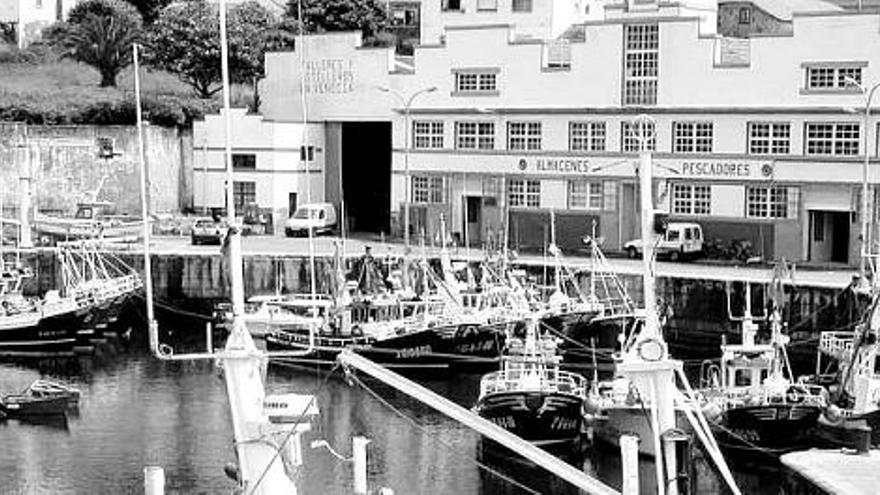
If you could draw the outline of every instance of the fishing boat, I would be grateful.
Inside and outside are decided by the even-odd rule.
[[[506,429],[520,437],[540,445],[547,445],[576,442],[583,431],[583,410],[588,381],[580,375],[560,370],[561,357],[557,352],[556,338],[539,332],[537,319],[530,319],[525,326],[525,334],[521,337],[507,337],[506,353],[502,356],[500,369],[481,378],[479,397],[474,409],[479,415]]]
[[[745,284],[745,313],[742,319],[742,343],[732,345],[723,344],[720,365],[707,368],[709,374],[701,381],[710,383],[709,387],[699,390],[703,412],[709,420],[719,444],[728,451],[748,453],[762,452],[774,455],[812,446],[814,430],[820,415],[826,407],[826,395],[822,387],[793,381],[786,351],[788,337],[782,334],[781,309],[778,301],[782,300],[782,273],[787,269],[781,264],[774,269],[774,276],[769,288],[771,312],[769,316],[770,338],[767,343],[756,343],[758,327],[751,312],[750,283]]]
[[[19,264],[6,265],[0,280],[0,356],[72,356],[75,350],[89,350],[93,347],[92,340],[101,324],[143,285],[139,275],[123,262],[101,251],[95,243],[79,242],[59,246],[57,253],[61,269],[62,284],[60,288],[47,291],[42,298],[24,296],[22,290],[23,281],[33,276],[33,271]]]
[[[880,446],[880,291],[875,290],[871,296],[871,303],[862,322],[852,331],[825,331],[821,333],[817,359],[817,378],[822,369],[822,356],[830,358],[832,364],[837,362],[837,371],[833,375],[828,407],[819,418],[816,436],[823,446],[842,446],[864,451],[872,447]]]

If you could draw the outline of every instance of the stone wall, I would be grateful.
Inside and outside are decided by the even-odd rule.
[[[785,21],[777,18],[757,7],[752,2],[743,2],[725,3],[718,6],[718,21],[717,31],[719,35],[740,38],[747,38],[754,34],[765,35],[788,35],[792,33],[793,25],[791,21]],[[740,22],[741,9],[749,9],[748,18],[749,22],[745,23]]]
[[[28,126],[12,123],[0,123],[0,188],[7,209],[18,205],[20,176],[29,168],[32,184],[33,202],[40,211],[68,214],[74,212],[77,201],[90,200],[95,193],[96,200],[114,202],[118,214],[140,215],[138,138],[135,126]],[[146,160],[150,185],[150,206],[153,213],[175,212],[192,205],[192,132],[146,125],[144,129]],[[98,140],[105,140],[112,145],[112,156],[99,157]]]

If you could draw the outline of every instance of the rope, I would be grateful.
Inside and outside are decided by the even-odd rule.
[[[396,414],[408,422],[421,432],[430,437],[445,447],[452,451],[456,451],[456,448],[438,436],[432,433],[426,428],[387,401],[369,387],[353,374],[348,374],[349,378],[356,384],[362,387],[369,395]],[[539,491],[534,490],[478,460],[473,461],[478,467],[495,476],[528,493],[536,495],[541,495]]]
[[[278,446],[275,453],[264,469],[249,493],[253,495],[256,491],[267,474],[269,469],[274,463],[281,453],[287,443],[296,431],[296,428],[291,428],[290,430]],[[311,398],[297,418],[294,424],[300,423],[309,410],[316,399],[317,395],[320,394],[339,365],[337,364],[327,375],[320,385],[311,395]]]

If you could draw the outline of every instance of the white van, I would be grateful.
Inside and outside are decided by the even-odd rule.
[[[700,224],[689,222],[669,222],[665,233],[660,239],[655,249],[658,256],[667,255],[672,262],[690,256],[699,256],[703,249],[703,233]],[[630,259],[640,257],[642,252],[642,241],[640,239],[630,241],[623,245]]]
[[[334,205],[330,203],[314,203],[300,206],[292,216],[286,221],[285,232],[286,236],[290,237],[298,235],[305,234],[311,229],[313,234],[330,233],[336,225],[337,221],[336,211]]]

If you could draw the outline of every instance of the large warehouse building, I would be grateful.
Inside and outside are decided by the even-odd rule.
[[[353,230],[401,232],[403,204],[410,201],[411,231],[436,238],[442,212],[455,238],[477,245],[498,240],[507,214],[511,246],[537,250],[546,240],[549,213],[555,211],[561,245],[573,246],[595,226],[610,251],[637,235],[637,152],[643,136],[655,152],[657,198],[672,218],[700,222],[708,240],[749,240],[765,258],[858,263],[862,169],[869,158],[870,182],[877,182],[877,118],[865,126],[865,89],[880,81],[880,14],[846,11],[820,0],[775,0],[667,3],[638,0],[606,5],[574,0],[424,0],[420,6],[421,38],[413,57],[399,57],[391,49],[362,47],[359,33],[308,35],[300,51],[267,54],[261,115],[233,114],[236,202],[255,202],[284,218],[297,203],[345,200],[349,225]],[[194,127],[196,206],[222,206],[222,118],[213,115]],[[652,135],[638,136],[632,121],[641,113],[653,118]]]

